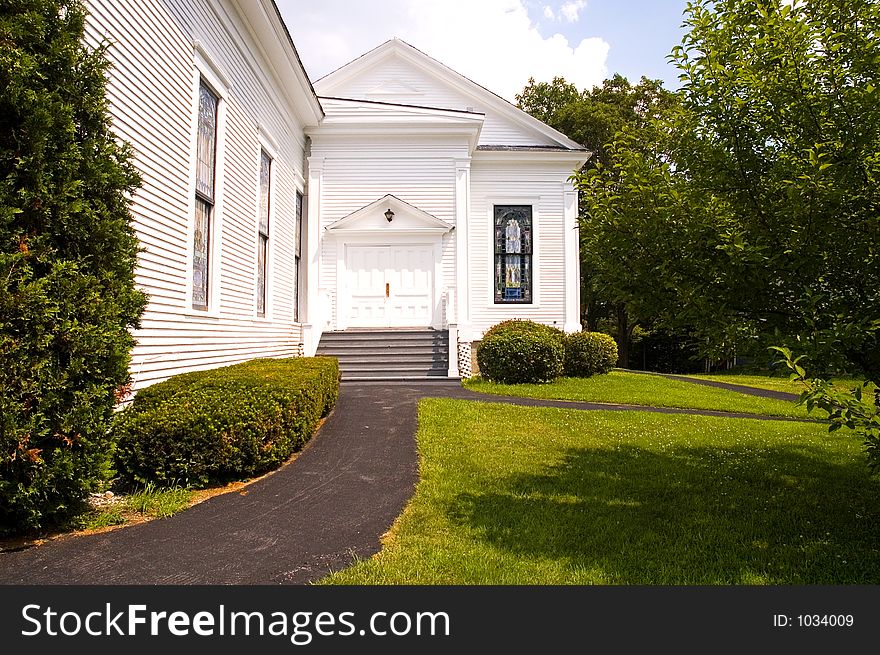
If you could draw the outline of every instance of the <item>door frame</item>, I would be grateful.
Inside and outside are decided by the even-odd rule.
[[[349,246],[365,247],[426,246],[432,249],[434,259],[430,295],[430,306],[431,316],[429,325],[435,329],[442,329],[442,289],[439,289],[439,283],[442,279],[442,234],[413,234],[387,232],[378,235],[362,234],[347,234],[337,240],[337,262],[335,299],[333,316],[334,330],[345,330],[348,326],[351,305],[346,283],[347,275],[346,253]]]

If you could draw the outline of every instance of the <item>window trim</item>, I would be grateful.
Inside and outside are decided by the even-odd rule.
[[[272,258],[272,237],[275,209],[275,198],[276,174],[275,157],[271,150],[261,144],[257,161],[257,203],[255,227],[257,248],[255,263],[254,309],[256,318],[267,319],[271,314],[271,285],[274,276],[270,275]],[[261,229],[262,209],[262,166],[264,154],[269,163],[268,188],[267,227],[265,234]],[[259,285],[260,281],[259,258],[264,248],[263,308],[261,313],[260,308]]]
[[[220,99],[204,80],[200,78],[198,90],[196,148],[196,181],[194,202],[195,206],[193,221],[193,238],[190,244],[193,254],[192,276],[190,282],[193,297],[190,306],[194,311],[206,311],[211,307],[212,297],[211,281],[212,277],[212,247],[215,235],[214,222],[217,200],[217,136]],[[201,167],[200,146],[203,142],[200,128],[203,92],[207,92],[213,100],[213,130],[209,146],[211,159],[210,174],[210,183],[205,182],[205,187],[210,189],[208,194],[199,189],[199,171]],[[201,214],[205,215],[205,274],[204,286],[205,300],[204,306],[195,306],[195,235]],[[203,205],[206,209],[202,210]]]
[[[306,239],[304,232],[306,225],[305,203],[306,197],[302,190],[296,187],[294,198],[294,232],[293,255],[294,277],[292,287],[293,294],[292,303],[292,319],[294,323],[301,323],[301,298],[303,289],[302,284],[302,246]],[[299,217],[299,225],[297,231],[297,213]],[[299,253],[297,249],[297,237],[299,241]]]
[[[222,268],[220,260],[223,239],[225,148],[226,136],[226,107],[229,94],[228,79],[200,43],[195,40],[192,79],[190,174],[188,194],[189,212],[186,251],[186,280],[184,317],[189,318],[218,318],[220,313],[220,297]],[[194,247],[197,188],[199,101],[200,89],[203,84],[218,97],[215,138],[214,184],[214,203],[211,221],[211,234],[208,253],[208,298],[207,309],[197,309],[193,307],[193,293]]]

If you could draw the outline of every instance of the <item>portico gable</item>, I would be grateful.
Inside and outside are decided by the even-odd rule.
[[[439,329],[442,323],[443,278],[442,263],[444,238],[454,229],[452,225],[392,195],[388,194],[325,227],[325,236],[336,245],[335,312],[331,320],[333,327],[338,330],[354,327],[433,327]]]

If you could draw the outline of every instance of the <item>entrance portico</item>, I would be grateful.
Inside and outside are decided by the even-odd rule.
[[[325,237],[336,241],[337,265],[334,310],[329,329],[342,330],[352,327],[433,327],[437,329],[443,328],[442,291],[437,285],[442,278],[443,237],[454,228],[450,224],[391,195],[387,195],[328,226]]]

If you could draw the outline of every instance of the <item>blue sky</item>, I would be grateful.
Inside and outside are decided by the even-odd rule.
[[[635,82],[641,75],[662,79],[670,89],[678,86],[677,71],[664,59],[674,45],[680,42],[683,32],[680,26],[686,0],[359,0],[276,0],[308,73],[315,80],[391,38],[399,37],[511,101],[531,76],[542,82],[560,75],[581,88],[592,87],[618,71]]]
[[[538,21],[538,28],[542,35],[548,35],[560,30],[571,42],[589,36],[599,36],[610,44],[606,65],[610,74],[620,73],[634,81],[643,76],[662,79],[667,87],[675,88],[679,85],[677,70],[664,59],[673,47],[681,41],[684,31],[681,27],[686,0],[588,0],[585,7],[579,11],[579,20],[574,22],[547,20],[543,13],[544,8],[555,3],[531,1],[525,3],[531,17]]]

